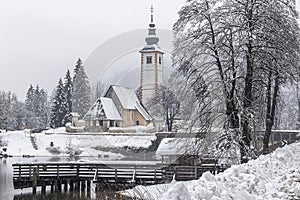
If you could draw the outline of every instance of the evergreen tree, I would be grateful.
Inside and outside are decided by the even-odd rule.
[[[26,128],[33,128],[33,123],[32,119],[34,116],[34,103],[35,89],[31,83],[30,86],[26,94],[25,105],[26,112],[25,119],[25,124]]]
[[[72,77],[71,79],[70,71],[68,70],[65,77],[64,86],[65,99],[66,107],[66,114],[63,121],[64,124],[70,121],[70,114],[72,111],[72,100],[73,86]]]
[[[26,112],[25,108],[25,104],[21,102],[18,101],[16,97],[15,101],[13,101],[12,106],[12,120],[13,118],[11,125],[10,125],[13,129],[20,130],[24,127],[24,122],[23,120],[25,116]]]
[[[79,57],[76,63],[74,71],[74,75],[76,75],[81,67],[82,67],[82,61]]]
[[[30,86],[26,94],[25,105],[25,106],[27,110],[28,111],[33,113],[34,112],[33,107],[34,109],[34,102],[35,90],[32,84],[30,84]]]
[[[77,113],[81,116],[79,117],[83,117],[89,109],[91,105],[91,90],[88,77],[87,76],[85,72],[84,68],[80,59],[78,59],[77,64],[75,67],[73,81],[73,87],[72,106],[72,111]]]
[[[64,125],[63,122],[66,112],[66,105],[65,100],[64,87],[61,79],[60,78],[58,84],[56,88],[55,97],[52,105],[51,114],[51,127],[60,127]]]
[[[25,124],[27,128],[44,128],[46,127],[48,122],[47,105],[47,92],[43,89],[38,86],[40,85],[36,85],[35,89],[31,84],[26,94],[25,105],[26,113],[25,120]]]
[[[36,102],[35,107],[35,116],[37,117],[39,125],[40,126],[38,127],[45,128],[48,122],[47,107],[47,92],[43,89],[39,89],[38,91],[38,85],[36,89],[35,102]]]
[[[16,129],[21,129],[23,126],[24,108],[23,104],[19,102],[16,95],[9,91],[9,92],[0,91],[0,129],[7,129],[5,130],[11,129],[15,130]]]

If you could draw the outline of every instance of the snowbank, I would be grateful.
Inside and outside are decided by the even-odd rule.
[[[145,187],[143,186],[139,186],[133,189],[122,192],[125,196],[129,196],[144,199],[154,199],[169,200],[173,199],[180,200],[197,200],[201,199],[210,200],[225,200],[229,199],[240,200],[259,200],[270,199],[274,200],[285,199],[300,199],[300,143],[295,143],[282,148],[280,148],[271,154],[260,156],[257,160],[252,160],[245,164],[233,166],[224,172],[214,176],[209,172],[204,173],[198,180],[182,182],[174,182],[170,184],[157,185]]]
[[[67,150],[71,148],[78,149],[82,152],[79,156],[86,156],[98,158],[116,159],[120,159],[124,157],[124,156],[118,153],[106,152],[100,150],[96,147],[121,148],[125,147],[144,148],[148,148],[152,144],[152,140],[156,139],[155,135],[139,136],[126,136],[120,135],[116,136],[112,135],[99,134],[89,135],[84,133],[80,134],[71,134],[65,133],[65,128],[60,128],[62,129],[49,130],[46,132],[38,133],[34,134],[29,131],[13,131],[5,133],[0,133],[0,137],[7,145],[7,155],[20,156],[26,155],[37,156],[69,156]],[[55,152],[60,152],[56,155]]]

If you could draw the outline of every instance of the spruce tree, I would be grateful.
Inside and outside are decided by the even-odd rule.
[[[77,64],[75,67],[73,81],[73,87],[72,106],[72,110],[73,112],[77,112],[80,116],[80,117],[84,117],[84,116],[89,109],[91,105],[91,90],[88,77],[87,76],[85,72],[84,68],[80,59],[78,59]]]
[[[33,110],[34,100],[35,91],[34,87],[30,84],[30,86],[26,94],[25,105],[25,106],[27,110],[27,111],[34,112]]]
[[[36,85],[35,89],[31,84],[27,92],[25,102],[25,109],[26,113],[25,120],[25,124],[27,128],[44,128],[46,127],[48,122],[47,105],[47,92],[43,89],[38,86],[40,85]]]
[[[78,72],[80,67],[81,69],[82,65],[82,61],[79,57],[76,63],[74,71],[74,75],[76,75]]]
[[[47,124],[48,120],[47,111],[47,93],[44,89],[36,88],[35,103],[36,101],[35,108],[35,114],[38,120],[39,126],[41,128],[45,128]]]
[[[63,123],[66,124],[64,123],[70,122],[70,114],[72,111],[72,101],[73,85],[72,79],[70,73],[70,71],[68,70],[65,77],[64,84],[65,101],[66,105],[66,113],[64,117]]]
[[[29,87],[29,88],[26,94],[25,105],[26,112],[25,119],[25,127],[28,128],[33,128],[34,124],[32,120],[32,119],[34,116],[34,103],[35,89],[31,83]]]
[[[55,93],[55,97],[53,101],[51,112],[51,127],[60,127],[64,126],[63,121],[64,117],[66,113],[66,107],[64,89],[63,83],[60,77]]]

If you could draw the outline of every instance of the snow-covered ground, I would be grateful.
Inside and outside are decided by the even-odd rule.
[[[122,192],[123,195],[134,197],[140,199],[183,200],[253,200],[263,200],[300,199],[300,143],[295,143],[278,149],[274,152],[268,155],[261,155],[257,160],[252,160],[245,164],[232,166],[224,172],[214,176],[209,172],[204,173],[198,180],[179,182],[174,181],[169,184],[165,184],[149,186],[138,186],[133,189]]]
[[[50,143],[53,143],[53,148],[58,148],[61,153],[57,156],[69,156],[66,152],[67,148],[70,147],[79,149],[83,152],[79,156],[85,156],[106,158],[111,159],[121,159],[124,155],[115,153],[109,152],[100,151],[95,149],[96,147],[113,148],[121,148],[125,147],[138,148],[147,148],[151,145],[151,141],[156,139],[156,136],[151,134],[147,135],[138,134],[136,135],[126,135],[103,133],[105,134],[92,134],[86,133],[74,134],[70,134],[66,133],[64,128],[59,128],[61,129],[50,130],[40,133],[32,133],[30,134],[29,130],[21,131],[13,131],[5,133],[0,133],[1,140],[6,144],[7,149],[6,153],[9,155],[16,156],[28,155],[37,156],[56,156],[49,152]],[[37,147],[36,149],[32,143],[32,139]]]

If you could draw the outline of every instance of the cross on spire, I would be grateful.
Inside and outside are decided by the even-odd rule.
[[[151,13],[151,23],[153,23],[153,13],[154,9],[152,4],[150,9]]]

